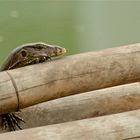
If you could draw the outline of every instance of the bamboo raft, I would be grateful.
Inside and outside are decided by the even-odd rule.
[[[0,139],[5,140],[25,139],[36,140],[94,140],[115,140],[140,139],[140,83],[139,85],[140,77],[140,44],[135,44],[107,49],[95,52],[91,52],[74,55],[61,58],[54,61],[24,67],[7,71],[0,72],[0,114],[8,113],[22,108],[20,114],[26,123],[22,124],[23,130],[20,131],[4,133],[5,131],[1,129],[0,132]],[[13,85],[13,79],[16,85],[16,91]]]

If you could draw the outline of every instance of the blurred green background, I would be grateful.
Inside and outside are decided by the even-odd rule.
[[[20,45],[25,43],[36,42],[45,42],[51,44],[56,44],[66,48],[68,51],[67,55],[90,51],[96,50],[104,48],[112,47],[140,42],[140,1],[122,0],[95,0],[45,0],[0,0],[0,64],[12,49]]]

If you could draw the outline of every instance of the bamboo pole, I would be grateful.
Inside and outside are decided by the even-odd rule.
[[[117,113],[134,110],[136,109],[140,109],[140,83],[131,83],[133,84],[128,84],[107,88],[93,91],[80,94],[63,98],[58,99],[47,102],[34,106],[29,107],[22,110],[19,115],[23,118],[26,123],[24,123],[20,124],[23,129],[41,126],[59,123],[77,120],[106,115]],[[6,132],[0,128],[0,133]]]
[[[140,44],[131,45],[115,48],[94,52],[85,53],[66,57],[62,59],[57,60],[46,63],[25,67],[18,69],[11,70],[7,72],[1,72],[0,75],[2,77],[4,77],[0,79],[0,114],[6,113],[17,110],[17,99],[15,90],[12,85],[12,81],[10,80],[8,76],[12,77],[13,80],[17,88],[19,96],[19,107],[20,109],[39,103],[54,99],[79,93],[107,87],[114,86],[126,83],[135,82],[140,80]],[[7,78],[5,82],[5,76]]]
[[[97,90],[90,92],[83,93],[78,95],[71,96],[47,102],[34,106],[29,107],[24,109],[20,113],[20,114],[26,123],[21,124],[21,125],[23,129],[53,124],[60,123],[77,120],[106,115],[123,112],[139,109],[140,109],[140,84],[138,83],[134,83],[132,84],[128,84],[114,87]]]
[[[52,125],[41,127],[19,131],[8,133],[2,134],[0,135],[0,139],[5,140],[20,140],[18,139],[27,140],[27,139],[34,140],[84,140],[121,140],[136,139],[140,138],[140,110],[136,110],[134,111],[128,112],[112,115],[111,115],[100,117],[89,119],[82,120],[70,122],[60,124]]]

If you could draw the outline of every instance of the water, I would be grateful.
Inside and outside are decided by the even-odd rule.
[[[57,44],[67,49],[67,55],[75,54],[83,52],[98,50],[104,48],[112,47],[140,42],[140,31],[139,33],[140,25],[140,1],[116,0],[109,1],[105,0],[99,0],[97,1],[91,0],[35,0],[0,0],[0,64],[12,49],[22,44],[30,42],[46,42],[50,44]]]

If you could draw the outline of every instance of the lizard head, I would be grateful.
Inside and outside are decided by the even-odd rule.
[[[18,53],[16,53],[19,58],[18,59],[30,61],[28,60],[32,60],[36,62],[43,62],[53,57],[54,57],[64,54],[66,51],[66,49],[55,45],[51,45],[43,43],[31,43],[33,44],[28,44],[21,46],[21,48]]]
[[[34,64],[37,63],[44,62],[52,57],[54,57],[64,54],[66,51],[66,49],[55,45],[50,45],[43,43],[32,43],[30,44],[26,44],[17,48],[14,50],[13,51],[10,55],[6,61],[7,61],[6,64],[2,70],[4,70],[4,68],[8,69],[12,69],[22,67],[28,65]]]

